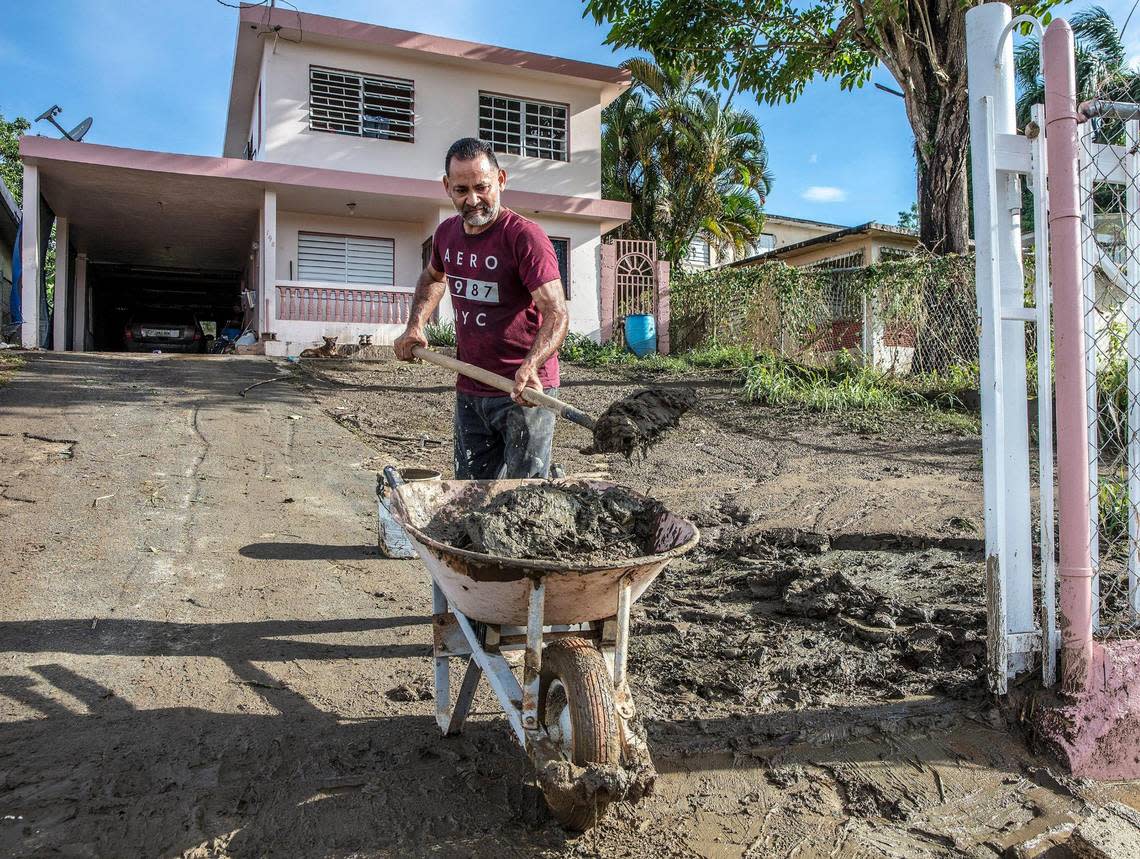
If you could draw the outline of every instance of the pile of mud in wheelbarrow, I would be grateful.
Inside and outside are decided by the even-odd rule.
[[[591,480],[403,481],[395,469],[387,468],[392,510],[432,577],[435,716],[444,735],[460,732],[479,683],[485,676],[534,768],[551,813],[567,828],[584,831],[597,823],[613,801],[636,802],[652,791],[656,773],[631,693],[627,665],[631,607],[672,559],[692,549],[699,542],[697,527],[666,510],[659,502],[610,483]],[[460,659],[466,664],[458,690],[452,690],[449,660]]]

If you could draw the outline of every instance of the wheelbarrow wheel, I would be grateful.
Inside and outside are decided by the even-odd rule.
[[[546,645],[543,650],[539,696],[539,716],[543,727],[567,757],[577,766],[592,764],[618,766],[621,762],[621,738],[612,682],[604,656],[589,640],[571,637],[557,640]],[[585,831],[602,818],[609,803],[609,798],[594,796],[582,797],[573,792],[544,789],[548,807],[562,825],[572,830]]]

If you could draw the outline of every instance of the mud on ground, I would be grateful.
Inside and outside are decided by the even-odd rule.
[[[572,474],[599,474],[658,498],[702,527],[702,549],[669,569],[636,605],[630,669],[659,777],[656,794],[635,807],[617,805],[599,828],[575,840],[550,821],[524,757],[485,687],[462,736],[441,740],[432,714],[428,580],[417,561],[384,561],[375,553],[375,472],[385,464],[449,469],[453,378],[433,368],[395,363],[311,362],[301,369],[301,383],[254,384],[289,370],[263,359],[45,354],[33,356],[0,393],[0,743],[0,856],[627,857],[991,856],[1083,817],[1089,804],[1116,797],[1140,806],[1134,790],[1072,782],[1026,748],[980,686],[980,456],[977,437],[941,433],[914,414],[875,427],[741,405],[730,374],[648,379],[568,368],[562,395],[592,414],[649,382],[698,389],[701,405],[641,461],[579,453],[591,441],[584,429],[559,423],[556,458]]]
[[[564,366],[561,398],[594,415],[641,386],[658,385],[697,392],[698,405],[659,445],[633,461],[587,453],[588,434],[565,421],[557,426],[554,460],[570,473],[604,477],[650,494],[702,527],[702,545],[695,553],[672,564],[635,606],[631,662],[636,697],[662,777],[660,797],[614,817],[575,849],[584,855],[638,855],[646,843],[659,855],[746,856],[886,855],[891,856],[995,855],[1079,814],[1101,789],[1067,781],[1034,756],[990,699],[984,683],[985,637],[980,445],[978,436],[951,429],[922,412],[854,421],[743,404],[732,372],[650,377]],[[307,367],[306,379],[325,412],[375,447],[380,460],[450,470],[450,376],[431,367],[390,364]],[[385,414],[399,413],[412,441],[392,441]]]

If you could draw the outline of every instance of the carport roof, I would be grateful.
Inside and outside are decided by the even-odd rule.
[[[357,202],[357,216],[410,221],[427,220],[448,202],[439,183],[434,181],[221,157],[193,156],[26,136],[19,139],[23,163],[39,167],[41,193],[55,214],[69,218],[75,248],[93,257],[149,264],[199,268],[243,268],[266,190],[276,190],[279,210],[343,215],[347,202]],[[593,198],[506,191],[503,202],[524,214],[553,214],[598,222],[608,228],[629,219],[630,204]]]

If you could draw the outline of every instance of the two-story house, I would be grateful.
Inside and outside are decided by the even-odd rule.
[[[433,231],[455,212],[441,185],[444,153],[454,140],[468,135],[491,141],[509,178],[504,203],[544,227],[558,251],[574,331],[595,335],[599,329],[599,250],[601,235],[629,219],[629,204],[601,199],[601,110],[631,83],[622,69],[287,10],[245,6],[239,12],[231,91],[222,157],[189,156],[29,136],[21,139],[26,211],[40,203],[40,218],[25,219],[22,248],[26,345],[36,344],[35,294],[41,289],[46,230],[55,216],[57,252],[54,342],[56,349],[121,349],[125,324],[155,307],[187,307],[214,329],[236,320],[257,334],[269,354],[292,354],[333,334],[346,343],[362,333],[388,343],[402,330],[415,281],[428,255]],[[446,300],[439,314],[445,321],[452,311]]]

